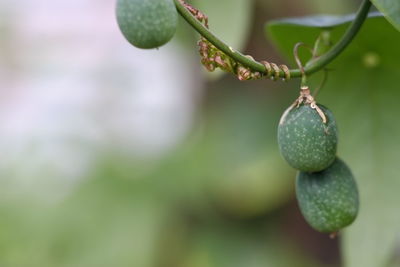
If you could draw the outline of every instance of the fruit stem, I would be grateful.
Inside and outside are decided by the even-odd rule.
[[[336,232],[332,232],[334,233],[330,233],[329,237],[332,239],[335,239],[338,235],[340,233]]]
[[[226,44],[210,31],[188,11],[180,0],[174,0],[177,9],[180,15],[201,35],[216,47],[236,61],[256,72],[267,73],[265,65],[251,58],[244,55]],[[339,55],[353,39],[359,31],[364,22],[367,17],[371,4],[370,0],[364,0],[357,12],[355,18],[342,37],[328,52],[322,55],[316,60],[304,68],[305,74],[311,74],[316,72],[323,68]],[[290,77],[294,77],[298,78],[302,76],[301,69],[289,69]],[[283,70],[279,70],[279,77],[285,78],[287,74]]]

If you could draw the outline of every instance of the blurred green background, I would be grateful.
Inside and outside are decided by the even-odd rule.
[[[182,19],[173,42],[157,50],[140,50],[130,46],[119,32],[114,15],[114,1],[98,0],[49,1],[41,0],[3,0],[0,4],[0,156],[0,267],[282,267],[400,267],[399,159],[400,143],[399,110],[400,34],[381,17],[370,18],[355,41],[330,67],[329,78],[318,99],[336,114],[340,132],[339,156],[348,162],[358,181],[361,197],[361,212],[356,222],[333,240],[312,230],[301,216],[294,195],[294,172],[280,157],[276,141],[276,128],[281,114],[298,95],[299,80],[275,83],[269,80],[240,82],[233,76],[220,73],[207,74],[201,67],[196,45],[197,35]],[[293,65],[291,51],[294,43],[302,41],[312,45],[320,32],[320,28],[277,23],[266,29],[265,22],[276,18],[324,13],[339,15],[355,12],[360,1],[294,0],[275,1],[255,0],[198,0],[190,2],[209,15],[210,26],[217,35],[234,47],[257,58]],[[331,25],[333,42],[337,40],[347,26]],[[320,84],[321,76],[317,74],[310,81],[313,86]]]

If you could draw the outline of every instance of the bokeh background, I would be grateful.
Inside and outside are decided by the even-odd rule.
[[[398,112],[396,94],[376,95],[366,90],[367,86],[396,88],[393,69],[399,70],[399,41],[391,40],[393,53],[385,58],[375,51],[375,42],[366,50],[359,44],[353,45],[353,50],[362,51],[360,57],[348,54],[355,67],[342,73],[333,71],[320,96],[339,115],[338,122],[343,142],[338,150],[352,168],[360,185],[362,199],[370,199],[373,204],[362,202],[362,213],[354,226],[334,240],[311,229],[301,216],[294,195],[294,172],[280,157],[276,141],[276,128],[281,114],[297,95],[299,82],[275,83],[269,80],[241,82],[231,75],[206,73],[201,66],[196,44],[198,36],[182,19],[174,41],[157,50],[140,50],[128,44],[118,30],[114,13],[115,0],[81,0],[59,1],[33,0],[1,0],[0,8],[0,267],[280,267],[399,266],[399,199],[385,196],[397,196],[398,183],[392,183],[398,176],[398,127],[393,126]],[[289,62],[266,38],[265,22],[275,18],[325,13],[340,15],[356,11],[359,1],[337,0],[266,1],[262,0],[198,0],[190,2],[209,15],[211,29],[234,47],[257,58],[280,62]],[[372,109],[361,113],[356,119],[350,116],[359,105],[355,98]],[[380,124],[369,125],[369,117],[380,118]],[[379,211],[388,203],[394,203],[382,212],[370,212],[369,207]],[[375,166],[375,156],[388,164]],[[381,188],[367,181],[376,181],[387,186]],[[364,179],[364,173],[374,177]],[[365,94],[374,96],[365,100]],[[368,73],[355,70],[368,69]],[[338,87],[344,89],[334,94]]]

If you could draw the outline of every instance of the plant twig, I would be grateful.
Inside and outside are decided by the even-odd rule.
[[[209,30],[190,13],[181,2],[181,0],[174,0],[177,9],[180,14],[194,29],[211,43],[234,60],[256,72],[266,73],[267,71],[266,67],[261,63],[252,59],[251,57],[246,56],[230,47],[216,36]],[[364,0],[356,14],[355,18],[342,37],[328,52],[322,55],[316,60],[304,68],[305,74],[311,74],[323,68],[327,65],[341,53],[353,39],[359,31],[368,14],[371,4],[370,0]],[[300,69],[289,69],[290,77],[301,77],[302,75]],[[279,77],[285,78],[287,74],[283,70],[279,70]]]

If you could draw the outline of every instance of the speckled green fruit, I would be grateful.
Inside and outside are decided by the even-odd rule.
[[[321,232],[326,232],[331,233],[336,232],[352,223],[355,219],[357,215],[359,206],[359,199],[357,186],[351,171],[345,163],[337,158],[330,167],[320,172],[312,173],[299,172],[296,182],[296,195],[302,213],[308,223],[315,229]]]
[[[300,105],[289,112],[283,122],[278,126],[278,142],[281,153],[285,159],[292,167],[301,171],[310,172],[320,171],[328,167],[335,160],[338,139],[337,136],[337,127],[332,112],[322,105],[318,105],[328,119],[325,125],[316,110],[311,108],[310,105]]]
[[[116,13],[117,21],[121,31],[127,40],[133,45],[139,48],[150,49],[160,47],[169,41],[173,36],[176,30],[177,26],[178,17],[176,8],[172,0],[117,0]]]

